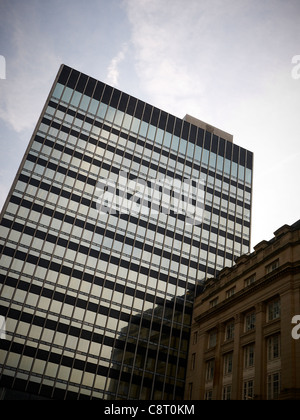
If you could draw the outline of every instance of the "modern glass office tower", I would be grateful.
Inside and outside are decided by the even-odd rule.
[[[2,398],[12,398],[16,393],[61,399],[183,399],[186,362],[193,300],[197,287],[202,281],[227,265],[231,266],[236,257],[249,251],[250,240],[252,174],[252,153],[234,144],[231,136],[190,116],[180,119],[64,65],[59,71],[34,132],[1,214],[1,286],[0,315],[5,322],[5,338],[0,338],[0,384]]]

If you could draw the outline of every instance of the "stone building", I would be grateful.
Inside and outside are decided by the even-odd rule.
[[[262,241],[254,247],[254,252],[239,257],[233,267],[223,269],[215,279],[209,279],[202,294],[196,298],[194,306],[191,337],[186,381],[185,398],[194,400],[211,399],[217,400],[226,399],[242,400],[251,399],[300,399],[300,343],[299,334],[292,334],[300,329],[292,323],[300,313],[300,220],[290,226],[285,225],[278,229],[270,241]]]

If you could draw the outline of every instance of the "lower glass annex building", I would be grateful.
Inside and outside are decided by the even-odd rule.
[[[250,237],[253,154],[233,143],[232,136],[189,116],[181,119],[172,115],[62,64],[51,90],[1,214],[0,270],[1,278],[0,315],[5,325],[5,333],[0,340],[0,398],[9,398],[15,393],[60,399],[183,399],[186,364],[193,298],[205,278],[213,276],[226,265],[231,266],[236,257],[249,251]]]

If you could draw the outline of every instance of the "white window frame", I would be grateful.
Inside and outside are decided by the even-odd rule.
[[[255,329],[256,320],[256,316],[255,312],[249,312],[249,313],[245,315],[245,332],[251,331]]]
[[[209,382],[213,380],[214,374],[215,364],[215,360],[213,359],[206,361],[206,382]]]
[[[211,389],[207,390],[206,389],[205,396],[205,400],[212,400],[212,396],[213,390]]]
[[[225,341],[227,341],[233,339],[234,337],[235,324],[234,321],[231,321],[227,323],[225,329]]]
[[[236,286],[235,286],[231,288],[226,291],[226,299],[227,299],[234,295],[236,290]]]
[[[280,299],[278,296],[278,298],[273,300],[268,303],[267,310],[268,308],[267,315],[267,319],[268,321],[272,321],[280,318],[281,314],[281,310]]]
[[[267,381],[267,399],[270,400],[277,399],[280,393],[281,379],[281,375],[279,371],[278,371],[276,372],[275,372],[268,374]]]
[[[232,387],[230,383],[229,385],[226,385],[223,387],[222,400],[231,400],[231,391]]]
[[[233,368],[233,352],[229,352],[231,353],[226,353],[224,356],[224,375],[228,375],[232,374]]]
[[[254,366],[255,362],[255,346],[254,344],[250,344],[244,347],[244,368],[250,368]]]
[[[216,330],[212,330],[209,332],[208,341],[208,349],[215,347],[217,343],[217,332]]]
[[[254,274],[252,275],[246,279],[245,278],[244,285],[246,287],[247,287],[254,283],[256,279],[256,275]]]
[[[246,381],[244,381],[243,386],[243,400],[250,400],[254,398],[254,381],[253,379],[249,379]]]
[[[268,361],[272,361],[280,358],[281,349],[280,334],[275,334],[267,338],[267,349]]]
[[[266,274],[268,274],[275,270],[279,267],[279,259],[274,260],[272,263],[271,263],[266,266]]]

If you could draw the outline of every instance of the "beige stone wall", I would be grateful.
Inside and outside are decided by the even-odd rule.
[[[186,399],[204,399],[208,397],[221,400],[226,394],[226,387],[232,399],[244,399],[244,387],[249,387],[251,398],[260,399],[277,398],[281,399],[300,398],[300,340],[294,340],[291,334],[293,326],[291,322],[293,316],[300,313],[300,231],[286,226],[275,232],[275,238],[268,242],[264,241],[256,246],[252,254],[241,257],[233,268],[223,270],[217,279],[209,280],[206,291],[195,300],[186,382]],[[255,312],[255,328],[246,331],[247,316]],[[280,301],[280,316],[269,319],[270,308],[277,308],[277,301]],[[249,366],[245,366],[245,358],[251,357],[251,345],[254,350],[254,363]],[[214,366],[213,378],[207,377],[207,370],[213,360]],[[255,281],[247,287],[245,281],[255,273]],[[232,322],[234,337],[229,339],[227,330]],[[228,358],[232,358],[230,372],[226,372],[226,365]],[[278,394],[275,387],[280,374],[280,388]],[[229,297],[227,291],[234,289],[234,294]],[[277,339],[279,343],[279,354],[277,354]],[[270,264],[273,270],[268,273]],[[211,336],[213,345],[209,346]],[[216,297],[219,302],[214,306]],[[270,355],[274,351],[276,357]]]

